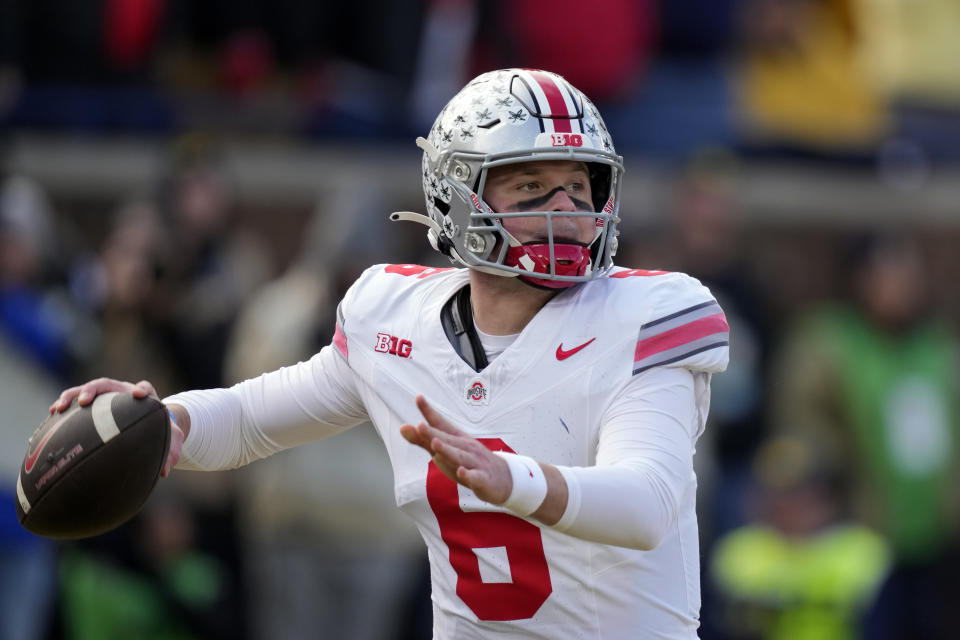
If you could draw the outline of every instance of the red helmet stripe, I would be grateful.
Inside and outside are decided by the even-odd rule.
[[[560,88],[554,79],[551,75],[542,71],[530,71],[530,75],[534,78],[540,87],[547,99],[555,132],[572,132],[571,123],[570,119],[572,116],[569,111]]]

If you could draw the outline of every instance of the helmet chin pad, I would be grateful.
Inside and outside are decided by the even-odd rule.
[[[548,275],[547,279],[522,275],[518,277],[531,284],[552,289],[567,288],[578,283],[574,281],[556,280],[551,278],[550,244],[546,243],[530,243],[509,247],[504,261],[505,266],[516,267],[525,271]],[[556,276],[582,276],[588,272],[591,261],[591,255],[589,247],[580,244],[554,243],[553,249]]]

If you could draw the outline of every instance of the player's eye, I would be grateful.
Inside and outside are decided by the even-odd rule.
[[[534,182],[530,181],[532,182],[528,182],[521,184],[518,188],[518,190],[529,192],[534,192],[540,188],[540,184],[538,182]]]
[[[580,181],[576,181],[569,184],[566,188],[570,191],[578,192],[582,192],[585,188],[585,183]]]

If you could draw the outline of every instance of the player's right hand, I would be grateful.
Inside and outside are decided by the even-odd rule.
[[[80,406],[86,406],[92,403],[98,394],[111,392],[129,392],[136,398],[153,397],[159,401],[160,399],[152,383],[146,380],[142,380],[136,384],[107,378],[99,378],[78,386],[72,387],[63,391],[58,398],[48,409],[51,414],[67,410],[75,397]],[[171,436],[168,454],[161,472],[161,477],[167,477],[172,471],[181,455],[185,434],[181,428],[171,421]]]
[[[512,489],[512,477],[507,463],[478,440],[457,428],[429,404],[422,394],[414,399],[425,421],[417,425],[405,424],[400,427],[401,435],[410,443],[420,447],[430,454],[438,469],[452,480],[469,488],[482,500],[499,505],[507,500]]]
[[[70,405],[74,398],[77,398],[79,406],[86,406],[91,404],[97,395],[113,391],[131,393],[135,398],[152,397],[159,401],[159,397],[153,385],[148,381],[142,380],[136,384],[107,378],[99,378],[64,390],[56,401],[50,406],[49,411],[52,414],[65,411]]]

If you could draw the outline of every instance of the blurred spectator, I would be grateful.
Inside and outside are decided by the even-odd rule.
[[[411,96],[411,113],[415,131],[429,131],[434,120],[451,96],[456,94],[469,78],[475,44],[475,37],[482,8],[477,0],[428,0],[422,35],[417,54],[417,61]]]
[[[317,13],[322,20],[322,30],[303,33],[306,40],[320,46],[321,57],[316,57],[304,69],[304,89],[300,92],[309,116],[303,132],[313,136],[373,139],[380,143],[389,140],[406,140],[413,131],[408,117],[412,89],[417,67],[417,57],[428,0],[368,0],[362,3],[327,3],[317,7]],[[297,24],[305,2],[289,2],[288,17],[293,24]]]
[[[65,381],[86,346],[82,342],[85,335],[78,325],[82,323],[59,286],[55,286],[58,255],[58,245],[52,210],[46,194],[37,183],[25,177],[13,176],[0,183],[0,331],[29,358],[52,375]]]
[[[481,33],[491,35],[479,42],[482,70],[515,66],[545,69],[561,74],[595,101],[600,102],[622,95],[636,83],[649,62],[654,32],[654,0],[600,0],[593,2],[583,20],[571,20],[586,8],[574,0],[556,0],[546,12],[542,3],[531,0],[510,0],[494,4],[496,8],[485,18],[495,24],[498,28],[482,29]]]
[[[431,613],[421,620],[410,614],[411,593],[420,594],[428,602],[429,574],[419,571],[426,563],[417,531],[395,506],[389,462],[374,430],[368,425],[345,432],[319,446],[306,445],[243,468],[241,496],[247,561],[250,569],[251,621],[258,638],[276,637],[291,640],[309,640],[322,628],[326,636],[359,640],[394,640],[410,633],[412,638],[430,637]],[[385,210],[377,190],[362,191],[357,184],[344,184],[341,192],[318,207],[310,222],[297,259],[281,277],[264,285],[246,301],[234,329],[227,358],[227,373],[232,383],[309,358],[331,340],[340,285],[356,279],[356,261],[378,249],[386,253],[384,238],[372,240],[366,233],[370,213]],[[368,470],[357,479],[356,468]]]
[[[250,0],[195,3],[182,0],[106,0],[92,4],[47,0],[28,3],[0,0],[0,122],[20,127],[70,129],[103,132],[132,131],[162,134],[197,125],[221,129],[224,121],[254,130],[297,132],[328,136],[346,135],[367,137],[407,135],[407,104],[422,23],[424,0],[377,0],[364,3],[306,3],[299,0]]]
[[[165,0],[108,0],[98,3],[74,3],[67,0],[44,0],[40,2],[20,3],[15,15],[20,36],[16,41],[17,47],[13,55],[29,83],[66,86],[86,83],[101,84],[140,82],[147,78],[152,60],[151,54],[158,41],[164,14]]]
[[[238,222],[231,188],[224,175],[210,159],[193,157],[188,149],[188,157],[174,170],[174,174],[163,195],[166,205],[163,213],[169,236],[169,269],[161,280],[165,304],[171,305],[167,338],[183,385],[189,388],[215,388],[223,385],[222,369],[231,328],[238,311],[248,295],[269,277],[271,264],[263,243]]]
[[[13,640],[38,640],[47,634],[55,586],[56,549],[52,543],[24,531],[15,517],[15,486],[30,434],[47,415],[47,409],[79,359],[76,340],[85,333],[76,329],[77,317],[66,301],[66,296],[53,286],[58,245],[52,209],[45,192],[33,180],[13,175],[0,183],[0,381],[0,405],[3,409],[3,423],[0,429],[0,615],[3,637]]]
[[[960,59],[960,40],[957,36],[960,25],[960,4],[953,0],[913,0],[907,3],[890,0],[862,0],[860,4],[862,15],[862,33],[859,57],[870,79],[885,98],[892,103],[898,137],[917,146],[918,152],[933,159],[960,160],[960,76],[957,72],[955,61]]]
[[[40,2],[19,3],[8,15],[15,20],[13,29],[17,37],[10,42],[8,55],[24,85],[9,119],[18,126],[95,130],[166,131],[173,124],[166,98],[149,84],[164,19],[165,0],[108,0],[96,3],[78,3],[61,0],[44,0]]]
[[[55,548],[52,543],[27,533],[16,519],[14,488],[30,435],[46,416],[49,404],[65,381],[77,359],[76,340],[85,332],[76,331],[75,315],[63,296],[51,284],[57,248],[53,214],[45,192],[34,182],[22,176],[11,176],[0,182],[0,381],[0,406],[4,412],[0,429],[0,617],[3,637],[12,640],[38,640],[46,635],[55,583]]]
[[[162,339],[162,330],[168,314],[167,302],[159,293],[159,279],[169,267],[165,262],[170,243],[161,224],[158,210],[151,202],[134,200],[121,205],[115,215],[113,226],[100,249],[95,271],[97,299],[93,301],[97,311],[101,338],[95,359],[97,371],[80,374],[85,378],[95,375],[121,376],[125,379],[150,379],[161,393],[173,392],[183,387],[175,373],[175,366]]]
[[[0,622],[0,635],[6,640],[43,640],[46,636],[53,606],[56,574],[56,551],[53,542],[28,533],[17,520],[15,507],[16,499],[15,488],[19,471],[27,449],[27,439],[46,416],[51,401],[59,392],[60,382],[34,360],[26,357],[17,344],[0,333],[0,406],[3,412],[0,427]]]
[[[738,166],[732,156],[720,153],[705,153],[691,160],[669,197],[664,228],[635,234],[623,242],[624,253],[617,261],[624,266],[640,266],[685,272],[707,285],[723,307],[730,325],[730,349],[735,356],[724,375],[712,380],[711,411],[707,429],[698,444],[700,484],[701,536],[707,550],[716,536],[744,523],[747,517],[745,499],[751,461],[757,445],[763,439],[765,427],[766,374],[772,310],[766,290],[756,277],[757,270],[751,262],[738,195],[733,188]]]
[[[644,71],[638,81],[625,85],[623,94],[608,99],[602,108],[609,128],[618,141],[618,147],[670,162],[683,163],[686,158],[707,148],[730,147],[737,141],[733,89],[731,85],[730,60],[736,46],[739,9],[744,0],[657,0],[641,4],[649,8],[647,18],[652,24],[652,50],[638,66]]]
[[[960,4],[952,0],[912,0],[908,3],[891,0],[861,0],[859,4],[861,13],[860,32],[862,63],[870,77],[884,94],[896,99],[922,104],[947,108],[960,109],[960,75],[956,71],[955,61],[960,58],[960,40],[956,37],[960,26]]]
[[[860,57],[859,39],[862,34],[860,4],[854,0],[750,0],[745,7],[745,47],[739,66],[739,95],[747,137],[755,146],[844,154],[868,153],[889,129],[885,102],[871,81]]]
[[[393,480],[387,458],[372,428],[362,425],[318,446],[308,444],[277,455],[275,462],[254,465],[243,472],[246,554],[249,570],[251,623],[257,638],[283,638],[289,640],[310,640],[322,629],[324,637],[364,640],[392,640],[411,632],[411,637],[430,638],[432,615],[416,619],[409,608],[429,601],[429,576],[420,570],[427,564],[416,531],[397,508],[390,487]],[[366,470],[359,482],[355,472],[358,467]]]
[[[737,0],[677,0],[673,2],[609,0],[592,4],[585,20],[571,21],[569,17],[583,12],[580,4],[566,1],[552,4],[550,12],[543,11],[542,3],[527,0],[484,4],[481,12],[479,33],[490,35],[477,41],[477,65],[484,69],[507,66],[538,67],[558,72],[582,88],[602,108],[607,126],[616,137],[620,148],[674,161],[704,147],[733,144],[732,105],[725,60],[733,41]]]
[[[303,242],[298,256],[281,276],[263,284],[248,296],[239,310],[229,339],[225,369],[227,382],[231,384],[307,359],[333,337],[329,328],[335,321],[336,292],[332,290],[343,248],[334,246],[341,233],[349,236],[349,229],[370,212],[342,211],[336,206],[337,215],[327,215],[326,207],[316,209],[303,235]],[[353,205],[363,209],[370,199],[368,194],[353,201]],[[346,279],[360,274],[349,273]]]
[[[158,277],[155,299],[149,301],[163,322],[161,341],[180,387],[209,388],[224,386],[223,368],[227,355],[228,342],[238,313],[248,298],[268,277],[272,267],[264,242],[239,222],[232,187],[207,142],[201,138],[185,138],[177,148],[169,182],[161,186],[161,219],[164,225],[166,246],[159,250],[165,267]],[[198,547],[217,558],[222,568],[241,579],[244,571],[239,525],[238,483],[235,475],[219,474],[204,477],[189,473],[183,480],[193,506],[192,516],[198,520]],[[238,603],[246,596],[244,588],[236,581]],[[141,238],[157,242],[157,237],[137,232]],[[161,358],[149,365],[162,367],[166,359]],[[242,612],[236,619],[247,621]]]
[[[935,319],[929,307],[926,287],[928,278],[919,246],[907,236],[869,234],[852,243],[844,273],[850,284],[849,299],[816,309],[790,334],[777,362],[774,379],[776,395],[775,420],[814,440],[827,458],[844,470],[850,487],[850,501],[857,519],[887,536],[894,555],[894,568],[867,623],[867,638],[952,638],[947,622],[958,599],[955,576],[958,567],[950,552],[957,543],[957,479],[960,472],[960,433],[958,343],[951,331]]]
[[[862,615],[871,602],[888,568],[889,551],[884,540],[870,529],[852,522],[842,504],[837,471],[809,445],[794,438],[781,437],[768,441],[758,452],[755,468],[758,490],[757,521],[730,532],[718,542],[710,566],[711,579],[723,606],[719,607],[720,637],[729,640],[854,640],[860,637]]]
[[[167,0],[105,0],[103,8],[104,53],[108,66],[116,72],[125,72],[142,70],[150,64],[162,24]]]
[[[187,506],[189,502],[172,480],[165,480],[155,491],[141,513],[126,525],[105,535],[71,544],[64,549],[60,567],[61,589],[61,632],[64,640],[125,640],[129,638],[148,640],[232,640],[246,637],[242,604],[239,600],[235,578],[217,556],[204,550],[199,543],[197,530],[201,526]]]

